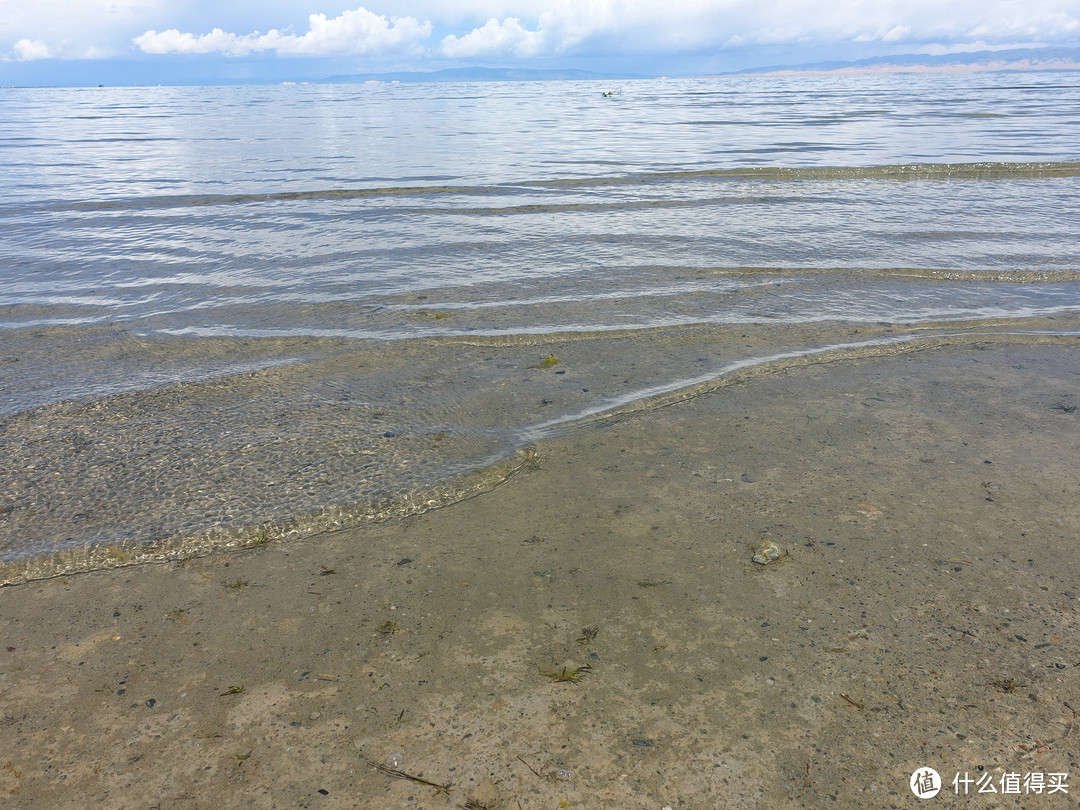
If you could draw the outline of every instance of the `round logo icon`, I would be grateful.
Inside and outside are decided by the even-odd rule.
[[[928,767],[922,767],[912,773],[909,784],[914,795],[921,799],[933,798],[940,792],[942,784],[940,776],[936,770]]]

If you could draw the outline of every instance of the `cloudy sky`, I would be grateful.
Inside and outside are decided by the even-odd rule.
[[[314,80],[330,74],[435,69],[467,65],[567,68],[650,74],[695,74],[762,66],[907,53],[938,53],[1018,47],[1080,45],[1080,0],[666,0],[365,0],[363,6],[351,0],[0,0],[0,84],[81,84],[186,81]]]

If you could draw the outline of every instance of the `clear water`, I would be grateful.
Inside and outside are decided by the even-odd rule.
[[[424,508],[493,484],[524,462],[518,451],[547,428],[568,429],[614,408],[638,407],[771,358],[799,358],[844,345],[869,348],[976,329],[986,334],[1072,333],[1080,303],[1080,75],[1033,73],[936,77],[754,78],[505,84],[394,84],[211,88],[3,89],[0,95],[0,448],[0,559],[7,571],[66,555],[65,570],[89,565],[95,546],[119,562],[152,553],[186,553],[247,538],[309,533],[403,509]]]

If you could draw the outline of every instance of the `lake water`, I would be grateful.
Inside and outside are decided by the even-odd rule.
[[[1,581],[297,536],[446,503],[490,487],[533,461],[528,447],[551,432],[584,430],[611,414],[663,404],[756,367],[836,354],[866,356],[955,335],[1074,334],[1080,299],[1080,73],[1017,73],[956,76],[764,77],[586,82],[0,90],[0,547]]]

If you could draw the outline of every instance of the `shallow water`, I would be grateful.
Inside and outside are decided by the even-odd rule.
[[[519,454],[530,442],[617,409],[665,402],[745,368],[841,351],[868,354],[962,331],[1072,334],[1080,304],[1080,174],[1075,123],[1080,112],[1080,81],[1074,74],[940,77],[656,80],[619,83],[304,86],[237,88],[8,89],[0,100],[0,136],[6,194],[0,208],[0,449],[9,462],[0,474],[0,561],[17,581],[46,554],[68,554],[64,568],[139,560],[142,548],[188,554],[218,544],[312,532],[400,510],[423,509],[496,484],[530,459]]]

